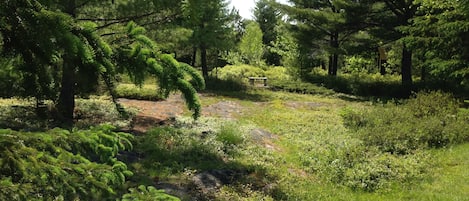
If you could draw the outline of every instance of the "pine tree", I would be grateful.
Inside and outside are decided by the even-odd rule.
[[[264,54],[264,59],[266,60],[267,64],[272,65],[279,66],[281,61],[280,55],[276,54],[275,52],[271,50],[273,46],[274,40],[278,37],[277,28],[281,21],[282,16],[280,12],[277,8],[273,6],[276,0],[259,0],[256,2],[256,6],[254,10],[254,17],[255,21],[259,24],[263,34],[262,40],[266,50]]]
[[[377,31],[372,32],[376,36],[384,41],[395,41],[404,38],[407,34],[401,31],[400,27],[409,25],[410,21],[416,14],[417,9],[420,5],[416,1],[412,0],[381,0],[376,2],[383,4],[375,13],[380,13],[374,17],[375,24],[377,24]],[[412,79],[412,59],[413,53],[411,48],[409,44],[405,40],[401,40],[402,45],[401,68],[402,84],[404,89],[403,93],[408,96],[411,93],[413,80]]]
[[[207,54],[209,50],[219,51],[220,50],[227,50],[234,46],[232,35],[233,30],[230,28],[229,24],[233,21],[232,16],[227,8],[228,4],[225,0],[185,0],[183,3],[183,12],[186,18],[188,28],[192,29],[193,33],[191,38],[191,42],[194,46],[193,51],[192,65],[195,65],[197,51],[200,50],[201,64],[203,76],[207,79],[209,70],[208,67]]]
[[[133,75],[137,83],[141,82],[143,75],[152,74],[158,77],[160,86],[166,96],[172,91],[177,90],[182,91],[190,109],[194,111],[194,117],[198,117],[200,113],[200,104],[194,89],[204,87],[203,80],[195,70],[184,64],[178,63],[172,56],[159,53],[151,40],[143,34],[145,30],[131,22],[123,34],[115,34],[113,44],[109,44],[101,36],[97,25],[88,21],[76,20],[78,5],[76,1],[72,0],[44,6],[35,0],[19,0],[17,1],[8,1],[0,5],[0,31],[3,41],[2,53],[11,57],[19,56],[21,60],[19,69],[24,77],[25,96],[55,100],[60,119],[64,122],[64,126],[70,127],[73,122],[74,99],[76,94],[90,89],[97,85],[99,79],[103,80],[113,96],[114,81],[117,69],[124,69],[119,66],[126,61],[133,61],[136,65],[131,65],[127,62],[127,72]],[[186,71],[191,76],[195,82],[191,82],[184,80]],[[62,8],[65,12],[58,10],[50,10],[47,8]],[[129,53],[124,51],[129,49],[134,51]]]
[[[340,46],[350,40],[353,35],[368,26],[367,19],[367,12],[371,9],[371,5],[366,1],[340,0],[291,0],[293,6],[279,5],[284,10],[294,23],[292,24],[294,29],[297,33],[297,37],[304,49],[317,49],[321,48],[326,49],[328,54],[329,66],[329,75],[337,75],[339,55],[344,53],[344,49]]]
[[[424,52],[423,56],[425,61],[424,66],[433,77],[440,80],[447,80],[464,82],[469,74],[468,68],[469,62],[469,10],[466,1],[461,1],[439,0],[435,1],[423,0],[416,12],[416,16],[412,19],[409,25],[401,29],[407,36],[403,39],[416,51]]]

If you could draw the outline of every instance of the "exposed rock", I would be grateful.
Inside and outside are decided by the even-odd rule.
[[[275,145],[272,141],[278,139],[278,136],[267,131],[261,128],[252,129],[250,133],[253,140],[254,140],[256,144],[260,144],[264,146],[267,149],[274,151],[280,151],[281,149]]]
[[[239,171],[231,170],[211,170],[203,172],[197,174],[191,179],[193,191],[197,193],[197,197],[209,198],[218,192],[219,188],[225,185],[230,184],[241,177],[244,173]]]
[[[242,107],[239,103],[232,101],[222,101],[215,104],[210,105],[202,109],[202,114],[208,116],[215,116],[225,118],[233,118],[237,114],[241,114],[243,111],[243,105]]]
[[[177,185],[169,183],[165,183],[161,182],[155,185],[155,189],[156,188],[160,190],[164,190],[166,194],[172,195],[176,197],[181,198],[181,200],[189,200],[192,196],[189,195],[187,187],[184,187]]]
[[[257,142],[261,142],[265,140],[271,140],[276,139],[279,137],[261,128],[256,128],[252,130],[251,129],[251,133],[250,131],[253,140],[255,140]]]

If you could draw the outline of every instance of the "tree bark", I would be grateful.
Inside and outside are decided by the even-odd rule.
[[[65,55],[63,61],[62,78],[61,83],[61,87],[58,101],[56,107],[59,117],[59,121],[61,121],[63,127],[67,128],[71,128],[73,125],[73,114],[75,106],[75,86],[76,82],[75,77],[75,72],[76,68],[72,57]],[[68,0],[65,12],[76,19],[76,4],[75,0]]]
[[[73,124],[73,115],[75,104],[74,93],[75,95],[75,69],[73,65],[69,60],[65,60],[63,65],[61,85],[61,89],[58,101],[56,107],[58,111],[59,119],[64,125],[63,126],[67,127],[71,127]]]
[[[208,78],[208,74],[207,57],[207,50],[205,46],[206,45],[201,45],[200,50],[201,48],[201,63],[203,76],[204,78]]]
[[[339,47],[339,41],[338,36],[339,36],[338,32],[336,32],[332,34],[330,40],[330,46],[332,47],[333,51],[332,55],[328,58],[330,59],[329,64],[329,75],[335,76],[337,75],[338,67],[338,58],[339,56],[337,52]]]
[[[386,65],[384,65],[388,62],[385,60],[378,59],[381,61],[379,62],[380,68],[380,74],[382,75],[386,75]]]
[[[197,47],[195,46],[194,45],[193,50],[192,57],[191,66],[195,67],[196,63],[197,53]]]
[[[404,44],[402,52],[401,69],[402,80],[403,92],[405,96],[409,96],[411,92],[412,88],[412,75],[411,71],[412,67],[412,52],[413,51],[409,50]]]

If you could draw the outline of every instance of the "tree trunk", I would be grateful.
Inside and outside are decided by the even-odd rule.
[[[402,83],[404,96],[409,96],[411,92],[412,88],[412,76],[411,72],[412,64],[412,51],[410,50],[404,45],[403,47],[402,54],[401,67]]]
[[[194,68],[196,64],[197,52],[197,47],[195,46],[194,45],[193,50],[192,59],[191,64]]]
[[[201,61],[203,77],[206,78],[208,78],[208,74],[207,57],[207,50],[205,46],[206,45],[201,45]]]
[[[333,67],[332,71],[332,75],[335,76],[337,75],[338,67],[338,54],[336,53],[334,53],[333,58],[333,64],[332,68]]]
[[[67,127],[71,127],[73,124],[73,115],[75,104],[74,93],[75,95],[75,69],[73,65],[69,60],[65,60],[63,65],[61,85],[61,89],[58,101],[56,107],[58,111],[59,119],[64,125],[63,126]]]
[[[330,40],[330,46],[332,47],[333,51],[333,52],[329,59],[330,59],[329,66],[329,75],[335,76],[337,75],[338,67],[338,58],[339,56],[337,52],[339,47],[338,36],[340,35],[336,32],[332,34]]]
[[[382,75],[386,75],[386,65],[384,65],[388,62],[385,60],[378,59],[381,61],[379,62],[380,68],[380,74]]]
[[[74,97],[75,93],[75,83],[76,85],[75,76],[75,70],[76,70],[74,65],[73,58],[66,55],[65,57],[64,55],[62,74],[61,87],[58,101],[56,107],[58,113],[59,119],[63,125],[62,126],[66,128],[71,128],[73,125],[73,114],[75,106],[75,101]],[[71,16],[75,18],[76,16],[76,4],[75,0],[68,0],[65,12]]]

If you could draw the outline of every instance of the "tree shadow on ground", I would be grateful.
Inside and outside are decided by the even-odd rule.
[[[30,103],[23,103],[21,104],[12,104],[0,105],[0,128],[7,128],[19,131],[34,131],[43,132],[58,127],[65,127],[58,119],[57,111],[52,104],[46,104],[38,106]],[[75,106],[74,115],[74,128],[81,129],[85,129],[102,124],[109,124],[119,128],[128,127],[133,116],[133,114],[129,114],[129,116],[123,118],[112,103],[108,103],[104,105],[100,102],[87,101],[90,103],[88,103]]]
[[[52,112],[50,110],[38,111],[37,107],[26,105],[5,105],[0,107],[0,128],[6,128],[19,131],[46,131],[58,126],[57,122],[53,121],[51,117],[50,117]]]
[[[268,173],[264,167],[257,165],[247,165],[232,160],[232,157],[237,154],[234,150],[229,147],[225,147],[222,143],[215,141],[210,137],[211,133],[184,133],[173,127],[168,127],[164,126],[155,128],[142,135],[135,136],[134,149],[132,152],[122,153],[121,157],[128,165],[135,174],[130,180],[130,185],[142,184],[153,185],[185,200],[211,200],[215,199],[217,193],[222,186],[232,186],[236,193],[243,194],[241,186],[250,186],[251,190],[257,191],[263,194],[268,195],[274,193],[278,195],[283,193],[273,185],[278,179]]]
[[[204,94],[206,96],[221,97],[225,97],[232,98],[240,100],[255,102],[268,102],[271,98],[269,95],[256,92],[256,88],[252,90],[236,91],[205,91]]]

